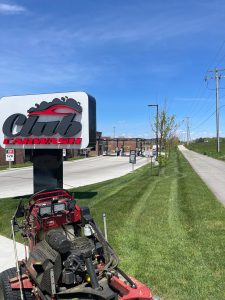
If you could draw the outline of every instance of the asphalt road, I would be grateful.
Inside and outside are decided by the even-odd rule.
[[[206,156],[187,149],[183,146],[181,145],[180,144],[179,149],[180,150],[196,172],[202,179],[215,195],[220,202],[225,206],[225,162]]]
[[[99,156],[101,157],[88,158],[75,161],[64,162],[64,188],[67,189],[74,187],[82,186],[95,183],[105,181],[114,178],[122,176],[128,173],[132,170],[131,164],[129,164],[129,157],[103,156]],[[0,171],[0,198],[12,197],[25,195],[33,193],[33,167],[25,167],[27,168],[22,168]],[[145,158],[137,157],[137,164],[135,165],[135,169],[140,167],[147,163],[147,159]]]

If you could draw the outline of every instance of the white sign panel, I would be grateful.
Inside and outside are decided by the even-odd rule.
[[[6,149],[6,161],[9,162],[13,162],[14,160],[14,149]]]
[[[17,149],[45,149],[47,148],[68,149],[72,148],[77,149],[83,149],[95,142],[96,128],[96,108],[95,99],[91,96],[83,92],[69,92],[65,93],[44,94],[19,96],[4,97],[0,99],[0,143],[2,147]]]
[[[66,157],[66,149],[63,149],[63,157]]]

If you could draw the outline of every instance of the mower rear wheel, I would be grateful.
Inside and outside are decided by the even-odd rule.
[[[21,300],[20,290],[12,290],[12,289],[9,282],[10,279],[17,276],[16,268],[14,267],[15,268],[11,268],[4,271],[0,274],[0,299],[3,300]],[[28,290],[23,290],[23,294],[24,300],[35,300],[35,296]]]

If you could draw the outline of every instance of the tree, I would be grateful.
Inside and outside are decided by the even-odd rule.
[[[158,128],[159,146],[159,151],[161,155],[162,149],[167,154],[169,154],[171,147],[176,139],[176,131],[178,127],[176,123],[175,116],[173,115],[169,116],[167,112],[165,109],[161,111],[159,111],[158,120],[156,115],[154,127],[152,128],[156,135]]]

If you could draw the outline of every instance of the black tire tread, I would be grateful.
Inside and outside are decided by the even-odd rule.
[[[0,274],[0,289],[2,290],[4,297],[5,298],[0,300],[21,300],[20,294],[20,290],[12,290],[10,285],[9,280],[17,275],[16,268],[14,267],[6,270],[1,273]],[[33,294],[29,291],[28,290],[24,290],[24,294],[23,295],[25,300],[34,300],[35,298]]]

